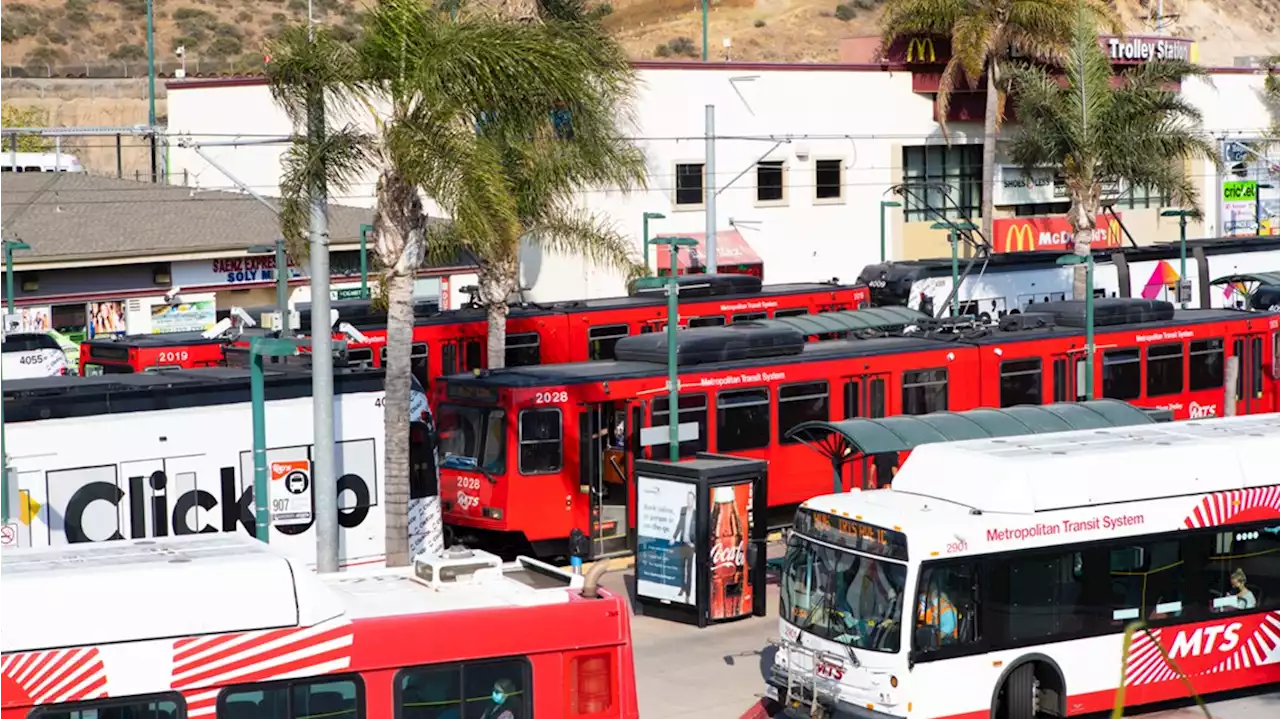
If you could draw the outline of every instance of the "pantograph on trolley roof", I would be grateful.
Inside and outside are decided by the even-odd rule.
[[[812,421],[801,423],[788,432],[787,437],[797,440],[831,460],[836,472],[845,463],[862,456],[905,451],[930,443],[1138,425],[1171,419],[1166,410],[1143,410],[1120,400],[1101,399],[1089,401],[1017,406],[1001,409],[985,408],[956,413],[940,412],[923,415],[904,415],[875,419],[850,419],[839,421]]]

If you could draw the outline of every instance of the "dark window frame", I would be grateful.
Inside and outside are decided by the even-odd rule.
[[[1006,378],[1013,378],[1034,377],[1034,391],[1037,396],[1036,405],[1043,404],[1044,396],[1044,372],[1042,358],[1014,358],[1003,360],[1000,364],[999,387],[1000,399],[999,406],[1003,408],[1027,403],[1023,402],[1006,402],[1006,390],[1015,391],[1025,394],[1024,388],[1006,386]],[[1010,365],[1023,365],[1010,368]]]
[[[39,705],[31,708],[26,719],[40,719],[44,717],[60,717],[65,714],[95,710],[123,708],[141,704],[172,702],[177,707],[173,719],[186,719],[188,708],[182,693],[175,691],[162,692],[79,701],[73,701]]]
[[[1183,393],[1186,383],[1186,348],[1182,342],[1173,342],[1150,345],[1144,351],[1145,397],[1157,397]],[[1175,359],[1177,364],[1176,386],[1169,384],[1169,376],[1164,368],[1165,364],[1172,364]]]
[[[772,445],[772,426],[774,422],[772,407],[773,395],[769,387],[744,388],[723,390],[716,393],[716,451],[722,453],[766,449]],[[749,407],[763,407],[765,414],[763,430],[758,437],[763,441],[757,444],[735,444],[728,446],[724,445],[726,434],[723,430],[725,425],[732,424],[738,427],[745,426],[740,423],[725,422],[724,412],[738,410]],[[723,400],[749,395],[762,393],[764,397],[745,402],[739,402],[726,405]]]
[[[676,163],[674,168],[673,197],[673,204],[679,207],[692,208],[704,205],[706,201],[705,163],[697,162]],[[697,188],[691,186],[695,173],[688,168],[696,168],[696,174]],[[696,190],[696,202],[693,198],[693,194]]]
[[[615,355],[614,348],[618,340],[630,336],[631,327],[626,324],[612,324],[589,327],[587,334],[589,360],[612,360]],[[606,352],[603,344],[598,347],[596,343],[604,343],[611,341]]]
[[[901,415],[920,415],[949,410],[949,373],[946,367],[935,367],[918,370],[907,370],[902,372],[901,387],[902,398]],[[937,400],[935,387],[941,387],[941,406],[931,406],[923,412],[907,411],[915,402],[909,400],[909,392],[925,392],[920,398],[925,406],[933,405]],[[942,381],[921,379],[922,376],[938,372],[942,373]]]
[[[517,414],[517,470],[521,476],[535,476],[560,473],[564,469],[565,459],[565,446],[564,413],[560,407],[533,407],[521,409]],[[554,412],[557,417],[556,427],[558,431],[558,438],[554,440],[550,439],[536,439],[526,440],[523,433],[523,420],[529,413],[549,413]],[[551,444],[553,441],[559,446],[559,464],[553,468],[532,470],[526,471],[524,464],[524,455],[522,449],[526,444],[531,445]]]
[[[759,160],[756,165],[756,203],[761,204],[783,204],[787,202],[787,170],[785,161],[779,160]]]
[[[1187,362],[1188,368],[1188,391],[1202,391],[1222,389],[1225,387],[1225,377],[1226,343],[1223,338],[1207,338],[1202,340],[1194,340],[1190,342]],[[1212,359],[1206,360],[1198,358],[1213,358],[1217,359],[1215,373]],[[1210,384],[1203,384],[1198,380],[1209,380]]]
[[[537,332],[519,332],[506,334],[506,344],[504,352],[507,367],[534,366],[541,364],[541,338]],[[520,352],[529,351],[530,347],[537,361],[533,362],[513,362],[513,352]],[[524,342],[525,338],[533,338],[533,342]],[[518,339],[522,341],[513,343],[513,339]]]
[[[288,703],[292,705],[293,690],[295,686],[323,684],[330,684],[342,681],[351,681],[355,687],[355,719],[364,719],[367,715],[366,690],[362,675],[356,672],[349,672],[340,674],[330,674],[283,680],[237,684],[223,687],[218,692],[215,709],[215,716],[219,719],[236,719],[226,713],[225,708],[228,696],[243,692],[261,691],[264,693],[283,688],[287,690],[286,695],[289,699]],[[296,716],[288,719],[298,719]]]
[[[938,144],[902,147],[905,183],[929,183],[949,185],[954,181],[956,191],[947,194],[939,190],[922,189],[904,194],[904,221],[909,222],[931,222],[941,219],[973,219],[980,215],[982,203],[982,143],[947,146]]]
[[[731,315],[730,324],[735,324],[741,322],[762,321],[768,318],[767,312],[748,312]]]
[[[802,316],[810,314],[809,308],[805,307],[800,307],[798,308],[781,308],[774,311],[773,316],[775,318],[780,318],[798,316]]]
[[[392,679],[393,703],[393,718],[400,719],[404,716],[404,705],[403,694],[406,675],[416,671],[422,672],[445,671],[456,668],[459,674],[460,714],[470,716],[465,713],[466,705],[465,689],[466,683],[466,668],[471,667],[503,663],[519,664],[522,686],[520,690],[524,698],[524,707],[529,716],[534,712],[532,665],[528,657],[521,655],[417,665],[399,668]]]
[[[1102,351],[1102,397],[1127,401],[1140,398],[1144,389],[1143,364],[1142,350],[1138,347],[1118,347]],[[1129,393],[1115,394],[1109,388],[1115,383],[1122,382],[1121,378],[1114,379],[1108,378],[1108,367],[1124,367],[1131,364],[1137,368],[1137,376]],[[1112,370],[1118,373],[1122,370]]]
[[[711,419],[710,397],[705,393],[679,393],[677,401],[677,423],[685,423],[683,415],[687,412],[693,414],[702,412],[700,420],[696,417],[690,420],[699,422],[699,439],[679,442],[680,457],[694,457],[697,452],[705,451],[710,447],[709,438],[709,430]],[[649,411],[649,427],[669,426],[669,409],[658,410],[658,402],[669,402],[668,397],[656,397]],[[666,459],[669,455],[668,442],[649,446],[651,459]],[[679,406],[685,404],[686,399],[690,400],[689,407]],[[663,415],[661,423],[657,419],[659,415]]]
[[[726,326],[728,322],[725,316],[721,315],[708,315],[702,316],[690,317],[687,322],[687,327],[691,328],[712,327],[719,327]]]
[[[796,444],[800,440],[786,439],[786,433],[803,422],[812,421],[829,421],[831,408],[830,401],[830,383],[826,380],[812,380],[814,381],[796,382],[779,386],[777,393],[777,440],[779,444]],[[795,422],[784,422],[783,405],[814,401],[820,399],[823,410],[821,417],[808,417]],[[817,388],[821,384],[821,395],[815,392],[795,395],[790,397],[786,396],[789,390],[794,391]]]
[[[814,166],[815,190],[814,199],[818,201],[833,202],[844,199],[843,191],[844,169],[842,159],[816,159]],[[829,176],[824,179],[824,173],[829,175],[834,172],[834,183]]]

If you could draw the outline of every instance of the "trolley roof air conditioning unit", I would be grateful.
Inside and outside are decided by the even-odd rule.
[[[438,589],[445,585],[482,582],[487,578],[501,576],[503,563],[500,557],[486,551],[461,548],[451,548],[438,555],[428,554],[419,555],[414,562],[414,576],[420,582],[431,588]]]

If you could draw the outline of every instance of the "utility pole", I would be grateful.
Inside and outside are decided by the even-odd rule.
[[[706,158],[704,170],[706,229],[706,237],[705,248],[707,256],[705,263],[707,274],[715,274],[718,269],[717,257],[716,212],[716,198],[715,177],[716,169],[715,146],[715,106],[708,103],[705,107],[705,154]],[[676,273],[676,267],[672,265],[672,273]]]
[[[330,315],[330,267],[326,188],[322,178],[311,189],[310,227],[311,321],[314,442],[312,464],[316,527],[317,559],[317,573],[330,573],[338,571],[339,542],[336,476],[334,472],[334,444],[332,326]],[[308,142],[314,149],[322,143],[326,131],[323,87],[313,83],[308,100]]]
[[[158,153],[156,129],[157,118],[156,111],[156,94],[155,83],[156,79],[154,33],[154,0],[147,0],[146,8],[147,16],[148,85],[149,112],[150,148],[151,180],[154,184],[158,182]]]

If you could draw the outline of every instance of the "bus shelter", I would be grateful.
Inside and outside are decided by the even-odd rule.
[[[929,443],[1149,424],[1159,421],[1172,421],[1172,414],[1167,410],[1146,410],[1113,398],[1090,401],[1018,406],[1000,409],[985,408],[956,413],[942,412],[923,415],[905,415],[875,419],[850,419],[839,421],[809,421],[798,425],[786,434],[827,458],[832,466],[834,492],[841,492],[857,478],[860,488],[870,489],[889,485],[904,452]]]
[[[1244,273],[1227,275],[1214,280],[1209,284],[1216,287],[1229,287],[1244,298],[1244,309],[1268,309],[1271,305],[1280,303],[1280,271],[1274,272]]]

